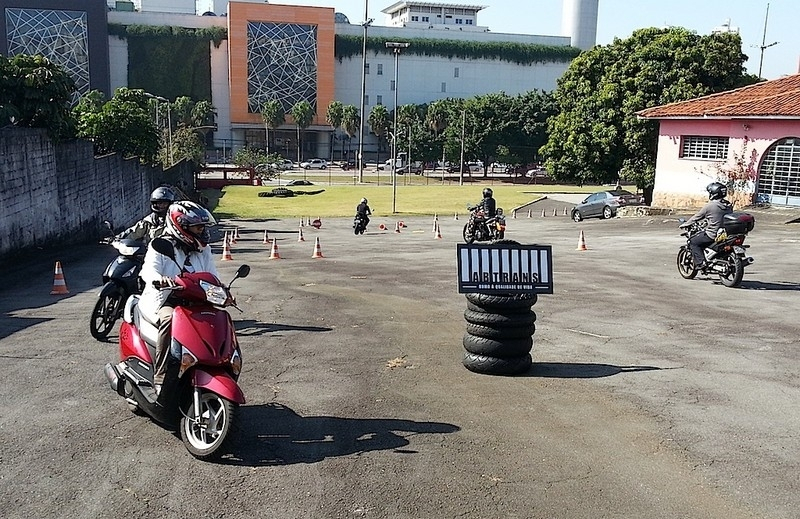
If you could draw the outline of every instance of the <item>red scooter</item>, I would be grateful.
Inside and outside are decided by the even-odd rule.
[[[173,314],[171,347],[164,384],[158,395],[153,384],[153,362],[158,331],[157,324],[148,321],[138,308],[139,295],[128,298],[119,334],[120,362],[106,364],[104,371],[112,389],[125,399],[130,410],[138,414],[143,412],[169,429],[178,429],[188,452],[200,459],[214,459],[225,453],[225,447],[237,424],[238,406],[245,403],[245,397],[237,382],[242,368],[242,357],[232,320],[225,307],[232,306],[238,309],[229,289],[234,280],[248,276],[250,269],[249,265],[241,265],[228,287],[212,274],[205,272],[183,272],[174,279],[175,286],[166,287],[178,301]],[[159,252],[175,260],[173,245],[165,239],[153,239],[152,246]]]

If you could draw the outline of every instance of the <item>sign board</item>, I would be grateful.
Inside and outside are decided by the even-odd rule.
[[[458,293],[515,294],[528,293],[553,294],[552,267],[552,248],[548,245],[527,245],[508,243],[499,244],[457,244],[458,280]]]

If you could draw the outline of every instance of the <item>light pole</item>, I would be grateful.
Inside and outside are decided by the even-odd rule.
[[[410,46],[410,42],[386,42],[384,46],[393,50],[395,58],[394,91],[394,114],[392,144],[392,185],[393,189],[392,210],[392,214],[396,213],[396,206],[397,168],[396,164],[397,156],[397,146],[398,130],[397,126],[398,116],[398,73],[399,55],[401,50]]]
[[[172,142],[171,119],[171,109],[169,101],[165,98],[161,96],[156,96],[149,93],[145,93],[145,96],[149,98],[154,99],[159,102],[166,103],[168,110],[168,150],[169,154],[170,168],[174,163],[173,157]],[[158,117],[159,111],[157,106],[156,108],[156,125],[159,126]]]
[[[366,47],[368,26],[374,21],[368,17],[368,0],[364,0],[365,8],[363,27],[362,56],[362,68],[361,87],[360,110],[359,141],[358,153],[357,158],[358,162],[359,182],[363,182],[364,169],[363,160],[363,151],[364,127],[366,118],[365,113],[366,81]]]

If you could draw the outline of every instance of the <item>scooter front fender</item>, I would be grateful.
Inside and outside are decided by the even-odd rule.
[[[127,297],[128,293],[127,288],[120,283],[114,280],[110,280],[105,283],[100,292],[98,297],[101,298],[108,296],[115,295],[119,293],[126,297]],[[122,302],[124,305],[124,300]]]
[[[237,382],[232,378],[230,374],[222,369],[204,366],[200,368],[195,369],[193,373],[193,384],[195,387],[202,388],[215,393],[226,399],[239,404],[245,404],[245,397]]]

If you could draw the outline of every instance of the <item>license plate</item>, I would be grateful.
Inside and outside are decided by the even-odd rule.
[[[734,246],[733,248],[735,253],[743,256],[745,255],[745,250],[743,247],[739,246]]]

